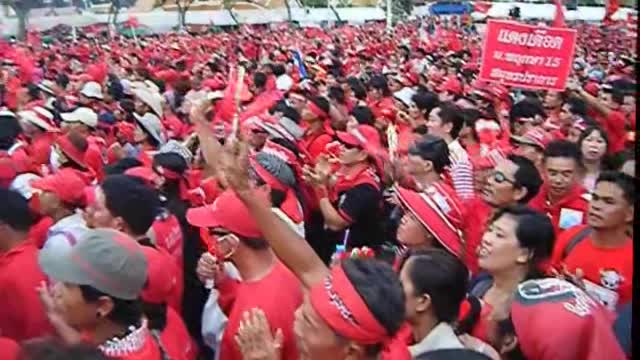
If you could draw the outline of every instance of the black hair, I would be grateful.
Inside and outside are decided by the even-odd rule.
[[[0,150],[9,150],[15,143],[16,139],[22,132],[22,130],[18,120],[12,116],[2,116],[0,119]]]
[[[127,170],[131,168],[142,166],[142,162],[135,158],[131,157],[125,157],[112,164],[104,166],[104,171],[107,176],[112,175],[123,174]]]
[[[342,87],[335,85],[337,86],[333,86],[329,87],[328,92],[328,97],[333,100],[340,104],[345,104],[346,98],[345,100],[345,95],[344,91]]]
[[[36,84],[30,83],[26,86],[28,94],[32,99],[40,99],[41,95],[41,90],[35,85]]]
[[[391,94],[386,78],[383,76],[378,75],[374,75],[369,81],[369,85],[371,88],[380,90],[382,92],[383,96],[390,96]]]
[[[59,73],[56,77],[55,79],[55,83],[61,87],[61,88],[66,89],[70,81],[70,80],[67,74],[63,73]]]
[[[599,176],[596,181],[596,185],[600,182],[610,182],[616,184],[623,192],[624,197],[627,202],[632,206],[635,202],[635,183],[636,179],[629,175],[619,171],[603,171]]]
[[[179,154],[169,152],[171,153],[159,153],[153,156],[153,167],[160,166],[168,169],[179,174],[183,174],[187,170],[188,166],[186,159]],[[166,180],[170,181],[169,179]]]
[[[380,261],[371,259],[347,259],[342,262],[341,265],[347,277],[368,308],[375,318],[385,329],[389,337],[393,337],[404,323],[405,315],[405,299],[403,289],[397,275],[389,265]]]
[[[489,222],[491,224],[506,215],[511,216],[517,223],[515,233],[517,239],[520,247],[527,249],[531,252],[529,264],[530,266],[527,278],[541,277],[542,275],[538,266],[544,261],[550,258],[553,250],[555,239],[555,230],[550,218],[547,215],[532,209],[530,207],[520,204],[508,206],[498,209]]]
[[[148,327],[151,331],[156,330],[162,332],[167,325],[167,304],[160,304],[150,303],[142,301],[141,304],[142,310],[144,314],[148,321]]]
[[[458,136],[460,131],[464,125],[464,119],[461,113],[461,109],[456,105],[450,102],[445,102],[438,106],[440,110],[438,115],[441,120],[443,125],[446,124],[452,124],[452,128],[450,132],[450,136],[455,140]]]
[[[592,125],[594,126],[590,126],[583,131],[580,135],[576,144],[580,152],[582,148],[582,144],[585,139],[594,132],[597,131],[601,136],[603,138],[606,145],[607,149],[609,148],[609,141],[608,136],[606,133],[601,127],[597,125]],[[605,152],[605,156],[606,158],[606,154]]]
[[[519,118],[534,118],[537,116],[544,118],[545,116],[544,108],[541,103],[537,100],[530,98],[526,98],[518,102],[513,105],[510,111],[509,115],[510,121],[513,125]]]
[[[254,85],[259,88],[263,88],[266,84],[267,80],[267,76],[264,73],[260,72],[256,72],[255,74],[254,72],[253,79]]]
[[[403,258],[400,265],[401,270],[408,263],[412,264],[408,270],[409,277],[414,289],[414,295],[418,296],[424,294],[429,295],[435,316],[439,322],[452,323],[457,319],[461,303],[465,299],[469,276],[468,269],[457,257],[445,250],[440,249],[410,250]]]
[[[351,115],[356,119],[359,124],[370,125],[374,125],[374,116],[370,108],[366,106],[356,106],[351,110]]]
[[[330,104],[328,100],[325,97],[321,96],[317,96],[309,99],[311,102],[317,106],[327,114],[329,114],[330,108]]]
[[[282,64],[274,64],[270,66],[272,67],[271,68],[274,76],[275,74],[276,78],[278,76],[284,75],[286,72],[285,66]]]
[[[475,128],[475,125],[478,119],[482,118],[482,113],[478,109],[472,108],[462,108],[461,111],[461,116],[463,117],[465,126],[471,129],[471,133],[475,140],[479,142],[479,138]]]
[[[108,360],[107,356],[102,353],[97,347],[89,344],[83,343],[68,345],[59,339],[51,337],[43,337],[25,341],[20,344],[20,349],[18,357],[19,360]]]
[[[105,178],[100,187],[104,193],[106,206],[113,216],[122,218],[134,235],[144,235],[150,228],[159,212],[160,206],[160,202],[156,193],[147,186],[139,179],[125,175],[112,175]]]
[[[282,108],[281,107],[280,112],[282,112],[283,116],[291,120],[297,124],[299,124],[301,119],[300,113],[295,109],[294,108],[289,106],[286,106]]]
[[[300,155],[300,151],[297,145],[289,140],[285,138],[272,138],[267,141],[270,141],[274,143],[282,146],[294,153],[299,159]]]
[[[533,162],[526,157],[514,154],[507,155],[507,159],[516,164],[518,168],[514,174],[515,186],[524,188],[528,191],[523,198],[519,200],[519,203],[526,204],[538,194],[539,190],[543,183],[543,180],[537,168]]]
[[[109,320],[120,325],[129,327],[132,326],[139,327],[141,323],[143,313],[141,303],[139,300],[125,300],[116,298],[102,292],[88,285],[79,285],[83,298],[87,302],[92,303],[98,301],[100,297],[106,296],[112,299],[114,305],[112,311],[106,316]]]
[[[22,232],[27,232],[33,224],[33,217],[27,199],[25,198],[19,193],[15,191],[0,187],[0,208],[0,223],[6,224],[13,229]]]
[[[354,77],[351,77],[347,79],[347,83],[349,86],[355,97],[360,100],[366,100],[367,96],[367,92],[365,87],[362,83],[361,81]]]
[[[425,91],[423,92],[418,92],[413,95],[411,99],[422,113],[426,116],[435,108],[439,105],[440,102],[438,96],[434,93]]]
[[[577,145],[569,141],[565,140],[555,140],[550,142],[547,146],[544,151],[544,159],[545,161],[550,158],[569,158],[575,160],[577,166],[580,167],[582,163],[582,158],[580,150]]]
[[[587,105],[585,101],[575,96],[570,96],[565,103],[569,106],[569,110],[572,114],[576,115],[583,116],[587,115]]]
[[[613,88],[611,92],[611,97],[612,101],[618,104],[618,105],[622,105],[624,102],[624,98],[625,94],[622,90],[615,88]]]
[[[450,165],[450,161],[448,145],[443,139],[433,135],[426,134],[416,141],[409,149],[409,154],[418,156],[427,161],[431,161],[435,170],[438,174],[442,174],[446,167]]]

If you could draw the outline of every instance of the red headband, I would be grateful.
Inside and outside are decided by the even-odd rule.
[[[310,300],[314,309],[319,315],[335,332],[344,337],[364,345],[372,345],[386,341],[389,337],[387,331],[372,315],[367,306],[353,286],[341,266],[334,266],[324,282],[313,287],[310,292]]]
[[[252,167],[264,182],[268,185],[273,189],[285,192],[288,190],[288,187],[279,180],[268,171],[256,160],[253,158],[249,160]]]
[[[321,119],[324,120],[328,118],[329,116],[328,114],[314,103],[310,101],[307,105],[310,111]]]

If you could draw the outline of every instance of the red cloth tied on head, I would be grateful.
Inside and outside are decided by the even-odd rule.
[[[330,328],[343,337],[364,345],[371,345],[385,342],[390,337],[386,330],[373,315],[346,275],[342,266],[334,266],[331,270],[331,274],[325,278],[323,282],[314,286],[310,291],[310,301],[314,309]]]
[[[319,107],[314,103],[310,101],[307,105],[309,110],[314,114],[321,120],[325,120],[329,118],[329,114],[327,113]]]

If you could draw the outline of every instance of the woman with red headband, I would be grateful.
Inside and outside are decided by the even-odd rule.
[[[394,336],[404,319],[404,298],[401,286],[391,267],[373,260],[347,260],[329,269],[307,243],[278,218],[265,203],[256,196],[249,183],[248,162],[246,144],[239,144],[239,151],[225,159],[223,166],[226,180],[247,207],[278,258],[297,276],[308,291],[303,303],[296,312],[294,328],[302,357],[308,359],[368,359],[377,357],[384,343]],[[272,350],[278,346],[277,340],[269,344]]]

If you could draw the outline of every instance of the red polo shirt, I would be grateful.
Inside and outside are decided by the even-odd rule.
[[[577,184],[561,199],[552,205],[548,200],[549,185],[545,182],[536,196],[529,203],[530,207],[546,214],[551,218],[556,234],[561,232],[574,226],[586,223],[586,216],[589,204],[588,199],[588,195],[583,187]]]
[[[282,351],[282,359],[293,360],[298,359],[298,352],[295,342],[293,330],[294,313],[301,303],[303,298],[301,286],[298,280],[283,264],[278,261],[270,272],[260,280],[249,282],[245,281],[239,282],[231,279],[227,279],[217,285],[220,292],[219,305],[228,317],[228,321],[220,347],[220,360],[242,360],[243,358],[234,339],[243,316],[244,312],[258,307],[265,313],[272,331],[282,330],[284,339]]]
[[[622,246],[615,248],[603,248],[595,245],[590,236],[586,237],[575,246],[563,260],[562,256],[567,246],[585,226],[577,226],[562,233],[557,239],[552,257],[552,266],[559,270],[563,263],[569,272],[574,273],[579,268],[584,272],[584,278],[592,284],[587,284],[587,290],[603,302],[609,304],[611,308],[627,303],[632,300],[633,258],[633,241],[630,237]],[[615,297],[619,297],[616,303],[611,302]]]
[[[475,254],[484,234],[488,220],[491,215],[493,210],[479,195],[474,198],[465,202],[463,210],[464,224],[464,229],[463,233],[466,245],[466,253]],[[466,261],[470,271],[475,274],[478,271],[477,256],[472,256],[469,260],[473,259],[473,263]]]
[[[310,133],[305,133],[303,137],[300,141],[300,146],[306,150],[310,157],[311,158],[306,161],[310,164],[315,164],[316,159],[323,153],[324,153],[327,146],[333,140],[331,135],[327,134],[324,130],[319,130],[321,131]]]
[[[23,243],[0,256],[0,334],[16,341],[21,341],[51,334],[51,328],[36,289],[46,278],[38,263],[38,248],[26,239]]]
[[[20,349],[17,343],[10,339],[0,337],[0,359],[7,360],[14,360],[18,359],[18,355]]]

